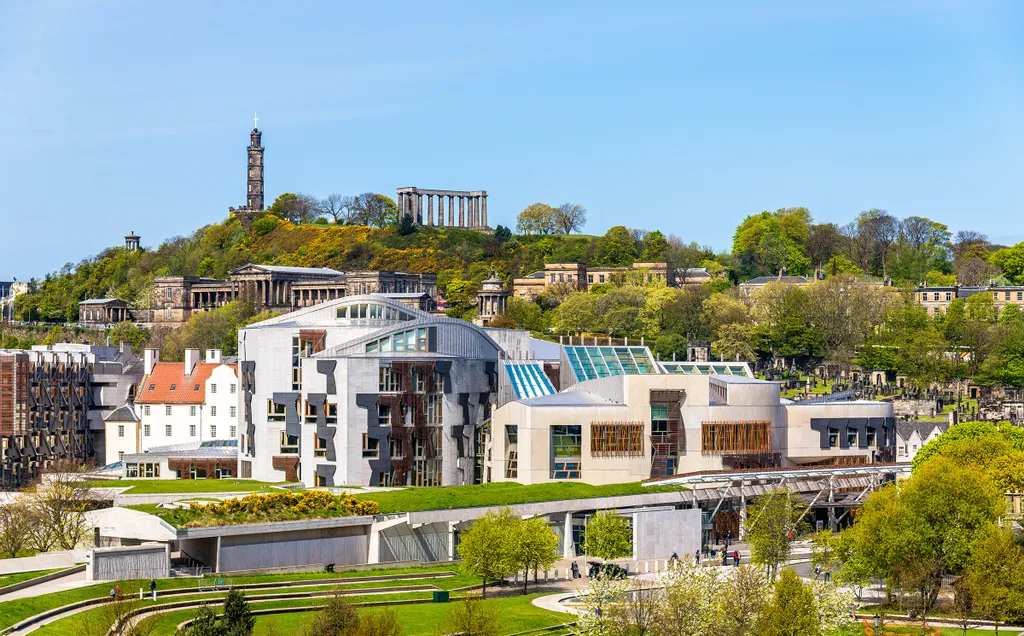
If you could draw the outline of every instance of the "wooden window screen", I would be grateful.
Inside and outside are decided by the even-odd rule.
[[[708,421],[702,422],[702,454],[709,455],[727,453],[766,453],[771,452],[771,421],[755,420],[757,421]]]
[[[643,438],[645,426],[641,423],[591,423],[591,456],[644,456]]]

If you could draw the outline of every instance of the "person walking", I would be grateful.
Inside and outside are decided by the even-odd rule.
[[[155,578],[152,578],[150,584],[150,593],[155,603],[156,600],[156,585]]]
[[[728,565],[727,564],[728,552],[724,549],[722,552],[722,566]]]
[[[695,558],[695,564],[700,565],[701,561],[701,554],[699,549],[694,551],[696,552],[694,554]]]
[[[739,567],[740,563],[740,555],[738,551],[738,550],[733,552],[734,564],[735,567]]]
[[[571,567],[572,575],[573,579],[578,579],[582,577],[580,573],[578,564],[573,560]]]

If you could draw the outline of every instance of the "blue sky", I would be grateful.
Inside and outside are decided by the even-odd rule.
[[[46,1],[0,2],[0,189],[4,221],[0,235],[0,278],[39,276],[117,243],[132,229],[150,246],[226,216],[228,206],[245,202],[245,149],[255,110],[264,133],[268,201],[283,191],[351,194],[410,186],[488,191],[490,224],[514,224],[516,212],[535,201],[581,203],[588,208],[590,233],[618,224],[654,229],[727,250],[735,226],[749,213],[786,206],[807,205],[817,221],[847,222],[863,209],[881,207],[898,216],[925,215],[957,229],[978,229],[995,239],[1021,240],[1021,154],[1024,144],[1024,3],[1000,2],[490,2],[331,3]]]

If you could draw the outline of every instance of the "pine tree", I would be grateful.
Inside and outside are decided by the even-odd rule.
[[[227,636],[250,636],[254,630],[255,620],[247,603],[244,593],[232,589],[226,596],[222,621],[222,628]]]

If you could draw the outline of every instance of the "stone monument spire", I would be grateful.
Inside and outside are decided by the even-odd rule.
[[[254,114],[254,127],[250,134],[251,142],[248,148],[248,172],[247,208],[251,211],[260,211],[264,209],[264,149],[261,145],[261,132],[257,127],[258,119]]]

